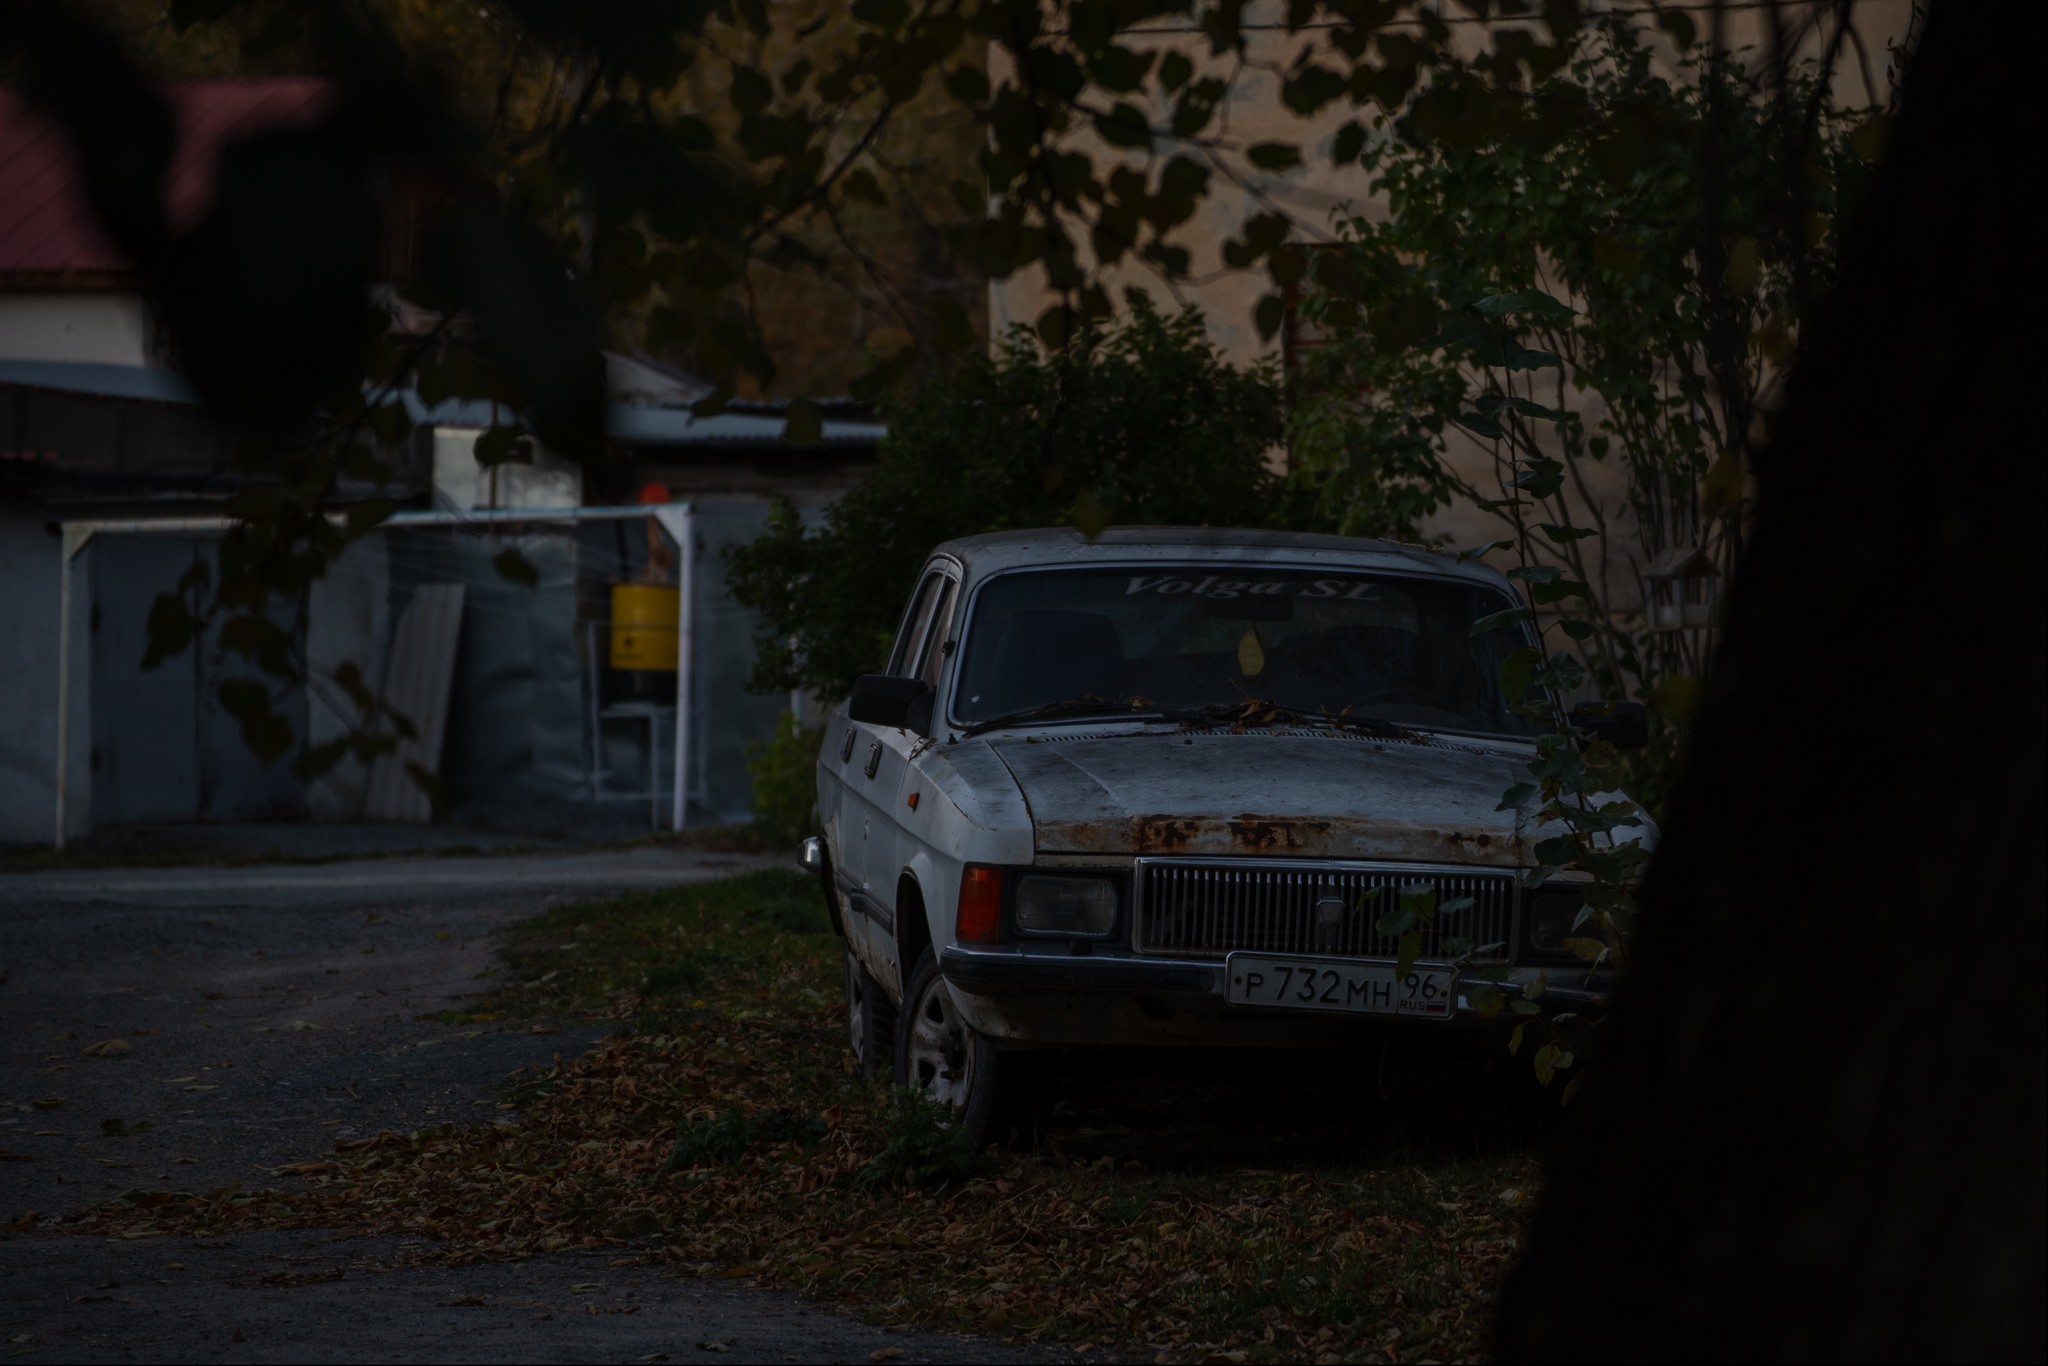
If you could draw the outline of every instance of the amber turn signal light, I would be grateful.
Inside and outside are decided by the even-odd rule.
[[[992,944],[1001,942],[1001,873],[996,869],[969,865],[963,870],[956,914],[956,941],[963,943]]]

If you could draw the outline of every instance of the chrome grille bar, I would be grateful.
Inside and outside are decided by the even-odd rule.
[[[1383,914],[1399,909],[1401,889],[1417,884],[1434,886],[1439,905],[1470,895],[1472,906],[1440,915],[1424,928],[1421,958],[1444,960],[1446,941],[1464,939],[1476,946],[1513,944],[1516,880],[1511,870],[1405,865],[1242,860],[1174,860],[1143,858],[1136,861],[1135,949],[1143,953],[1190,958],[1220,958],[1232,951],[1374,959],[1398,957],[1398,936],[1380,933],[1376,923]],[[1495,960],[1508,956],[1503,946],[1476,956]]]

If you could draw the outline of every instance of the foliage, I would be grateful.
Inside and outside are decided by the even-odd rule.
[[[748,769],[751,778],[754,833],[762,847],[786,852],[819,828],[815,819],[816,761],[824,733],[818,728],[801,726],[791,710],[780,713],[770,740],[747,745]]]
[[[1141,295],[1132,296],[1130,317],[1114,324],[1081,323],[1063,346],[1048,352],[1021,329],[1013,330],[995,354],[894,398],[884,408],[890,431],[871,476],[827,510],[822,528],[805,528],[792,504],[778,506],[763,537],[731,554],[728,577],[735,597],[763,614],[753,686],[766,692],[801,686],[821,696],[843,696],[857,676],[883,667],[903,603],[931,546],[952,537],[1011,528],[1072,524],[1094,531],[1107,524],[1245,525],[1288,515],[1265,454],[1282,432],[1281,392],[1270,367],[1238,370],[1221,359],[1195,310],[1164,317]]]
[[[731,1106],[711,1120],[684,1120],[677,1123],[677,1136],[666,1165],[666,1171],[675,1172],[706,1165],[722,1165],[736,1162],[757,1150],[782,1145],[806,1145],[824,1138],[825,1126],[818,1118],[781,1109],[769,1109],[751,1114]]]
[[[907,1124],[890,1093],[853,1075],[845,1043],[840,954],[813,879],[782,870],[554,909],[515,929],[510,962],[491,1009],[619,1026],[585,1053],[517,1073],[493,1121],[346,1137],[328,1154],[282,1167],[273,1182],[202,1192],[137,1189],[53,1227],[127,1237],[272,1228],[338,1229],[417,1240],[416,1258],[454,1265],[572,1249],[687,1272],[747,1276],[899,1324],[1099,1345],[1104,1356],[1166,1361],[1348,1359],[1391,1352],[1403,1359],[1471,1360],[1483,1354],[1493,1294],[1516,1255],[1537,1173],[1527,1118],[1499,1089],[1433,1075],[1425,1104],[1387,1103],[1320,1053],[1295,1065],[1271,1055],[1113,1061],[1062,1079],[1066,1102],[1035,1152],[991,1155],[981,1173],[925,1190],[866,1177]],[[679,954],[728,963],[693,996],[650,1005],[632,989],[650,965]]]
[[[1267,192],[1308,163],[1310,135],[1253,142],[1231,132],[1229,113],[1253,81],[1277,80],[1280,106],[1307,121],[1352,112],[1325,144],[1335,165],[1352,163],[1387,118],[1445,144],[1553,121],[1547,84],[1578,52],[1586,22],[1574,0],[1545,0],[1524,17],[1452,24],[1431,0],[1291,2],[1275,23],[1248,16],[1243,0],[864,0],[851,6],[735,0],[702,3],[406,0],[313,9],[285,0],[222,0],[158,7],[135,0],[40,1],[3,12],[0,65],[70,136],[106,232],[144,273],[179,363],[213,412],[243,434],[238,470],[248,478],[221,583],[185,583],[160,598],[150,628],[156,658],[184,649],[210,621],[265,678],[222,699],[261,754],[288,753],[297,736],[273,703],[301,669],[266,609],[296,602],[347,543],[390,514],[389,480],[412,436],[402,392],[493,400],[508,416],[476,443],[480,463],[531,458],[536,442],[586,465],[589,488],[606,490],[619,473],[605,438],[603,344],[645,348],[705,373],[716,387],[701,412],[770,387],[821,333],[808,317],[889,314],[849,391],[873,399],[980,350],[980,282],[1037,271],[1054,297],[1032,328],[1051,347],[1115,313],[1113,272],[1150,272],[1170,291],[1224,271],[1263,275],[1251,321],[1270,340],[1306,267],[1298,244],[1325,236]],[[172,75],[321,71],[339,95],[317,123],[237,142],[203,220],[174,224],[160,196],[174,141],[171,111],[138,69],[138,55]],[[380,267],[380,162],[441,168],[449,192],[408,258]],[[1401,533],[1438,497],[1408,449],[1380,462],[1382,498],[1336,495],[1356,526]],[[405,727],[368,689],[347,689],[360,714],[351,732],[299,757],[303,774],[391,751]],[[1221,195],[1244,209],[1217,262],[1194,259],[1188,230]],[[842,641],[814,669],[783,655],[762,674],[843,679],[873,641]],[[789,440],[815,436],[818,406],[805,397],[790,405]],[[1852,7],[1834,7],[1819,28],[1828,57],[1840,50]],[[1655,21],[1683,47],[1695,36],[1690,16],[1667,10]],[[1611,137],[1586,124],[1583,142],[1632,151],[1624,117]],[[1066,455],[1047,447],[1041,477],[1061,482]],[[392,285],[390,313],[367,306],[372,281]],[[803,326],[772,320],[798,294]],[[1782,40],[1788,20],[1772,5],[1762,20]],[[1774,103],[1794,109],[1798,92],[1779,81]],[[817,385],[832,367],[796,366]]]
[[[1713,628],[1655,632],[1635,610],[1644,569],[1666,551],[1698,548],[1731,578],[1740,559],[1748,497],[1747,445],[1772,402],[1809,311],[1834,278],[1834,224],[1860,192],[1882,115],[1835,108],[1812,64],[1763,75],[1701,45],[1684,51],[1674,80],[1658,74],[1644,29],[1618,18],[1591,27],[1518,116],[1483,127],[1446,127],[1430,116],[1433,93],[1460,88],[1456,72],[1438,78],[1402,117],[1381,116],[1359,159],[1388,204],[1385,216],[1341,222],[1342,248],[1316,254],[1304,313],[1331,330],[1334,341],[1311,352],[1293,425],[1294,453],[1332,514],[1349,529],[1369,529],[1394,511],[1470,505],[1493,515],[1505,539],[1489,547],[1515,563],[1545,615],[1579,604],[1574,631],[1599,696],[1643,698],[1658,719],[1652,763],[1638,764],[1633,788],[1655,802],[1668,786],[1677,744],[1713,646]]]
[[[950,1111],[919,1089],[898,1087],[882,1129],[883,1146],[855,1180],[861,1186],[925,1188],[959,1184],[987,1173],[989,1164],[983,1155],[964,1146]]]

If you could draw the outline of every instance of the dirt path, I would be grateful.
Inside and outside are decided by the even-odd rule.
[[[0,1155],[0,1220],[26,1230],[0,1234],[0,1354],[88,1360],[710,1360],[857,1360],[894,1348],[904,1360],[1044,1360],[1004,1344],[875,1330],[789,1296],[572,1256],[457,1269],[413,1267],[407,1243],[299,1234],[107,1242],[27,1229],[135,1187],[185,1189],[272,1182],[271,1168],[328,1153],[337,1139],[487,1116],[503,1103],[495,1084],[510,1072],[582,1050],[598,1032],[554,1022],[449,1026],[424,1017],[459,1008],[485,989],[496,930],[566,899],[722,875],[770,861],[642,848],[592,854],[388,860],[303,867],[83,871],[0,876]]]

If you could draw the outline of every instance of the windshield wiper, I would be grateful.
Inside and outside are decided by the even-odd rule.
[[[1132,697],[1119,701],[1112,701],[1093,696],[1081,696],[1041,704],[996,716],[961,728],[958,733],[964,738],[1005,725],[1030,720],[1079,715],[1114,715],[1159,714],[1159,710],[1143,699]]]
[[[1384,738],[1405,738],[1413,736],[1416,732],[1385,719],[1310,708],[1297,708],[1250,697],[1242,703],[1216,704],[1196,709],[1191,715],[1207,724],[1226,723],[1237,729],[1278,724],[1320,724]]]

